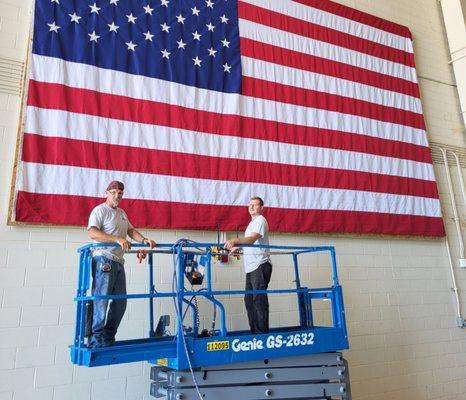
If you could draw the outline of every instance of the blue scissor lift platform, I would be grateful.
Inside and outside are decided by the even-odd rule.
[[[78,278],[76,326],[74,342],[70,347],[73,364],[91,367],[148,360],[163,369],[163,373],[171,370],[180,371],[213,368],[240,363],[262,362],[266,360],[274,360],[282,358],[337,352],[349,348],[346,326],[342,290],[338,280],[335,249],[331,246],[306,247],[302,246],[260,246],[269,248],[272,254],[291,257],[294,273],[294,288],[262,291],[228,290],[215,290],[212,277],[213,257],[219,257],[221,247],[215,243],[199,243],[184,239],[172,244],[160,244],[150,251],[146,246],[148,274],[148,289],[146,293],[102,296],[89,296],[91,273],[92,250],[104,244],[90,244],[79,249],[80,259]],[[86,345],[86,322],[87,308],[92,300],[121,299],[148,299],[148,334],[146,338],[118,341],[110,347],[90,348]],[[252,334],[248,331],[228,331],[226,322],[227,318],[225,307],[219,297],[241,295],[247,293],[287,294],[296,294],[299,325],[272,329],[266,334]],[[310,288],[301,285],[299,259],[305,253],[328,253],[333,285],[328,287]],[[154,282],[154,254],[171,254],[173,261],[173,290],[169,292],[157,291]],[[162,328],[154,329],[154,300],[170,297],[173,301],[172,313],[176,320],[176,334],[170,335]],[[212,304],[215,314],[219,314],[218,328],[214,327],[210,332],[199,332],[199,317],[197,304],[193,299],[203,298]],[[317,300],[326,300],[330,302],[331,326],[318,326],[314,324],[312,303]],[[191,287],[193,272],[197,278],[201,275],[201,290],[195,290]],[[188,327],[185,316],[189,310],[192,316]],[[141,250],[130,250],[133,254]]]

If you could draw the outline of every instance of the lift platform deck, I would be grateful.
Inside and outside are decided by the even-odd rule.
[[[152,250],[147,249],[148,289],[146,293],[102,296],[89,296],[91,273],[92,250],[104,244],[90,244],[79,249],[80,257],[76,303],[76,324],[74,343],[70,346],[71,360],[74,364],[91,367],[141,361],[147,361],[175,370],[181,370],[234,363],[340,351],[348,349],[348,341],[342,291],[338,279],[335,248],[330,246],[309,247],[295,246],[267,246],[273,254],[291,257],[294,273],[294,288],[262,291],[228,290],[215,290],[212,280],[213,257],[220,256],[219,243],[199,243],[181,239],[178,243],[160,244]],[[86,343],[86,317],[88,304],[96,300],[124,299],[147,299],[148,309],[148,336],[141,339],[117,341],[112,347],[89,348]],[[219,297],[243,295],[247,293],[288,294],[296,295],[299,325],[272,329],[266,334],[252,334],[248,331],[228,331],[225,307]],[[304,253],[328,253],[332,279],[332,286],[312,288],[301,286],[299,259]],[[173,254],[173,290],[169,292],[155,291],[153,256],[158,253]],[[163,329],[154,329],[154,302],[161,298],[173,298],[173,309],[165,312],[176,316],[176,334],[170,335]],[[208,332],[199,332],[199,311],[193,299],[202,297],[211,303],[215,313],[219,313],[218,326]],[[331,326],[318,326],[314,324],[312,303],[317,300],[326,300],[330,302]],[[190,309],[193,321],[187,327],[185,317]],[[199,286],[199,291],[189,287],[193,282]],[[139,250],[130,250],[134,253]]]

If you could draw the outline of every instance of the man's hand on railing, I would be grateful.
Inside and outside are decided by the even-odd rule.
[[[142,243],[148,245],[152,250],[156,245],[155,241],[152,240],[147,238],[144,238],[142,242]]]
[[[127,240],[124,238],[117,238],[116,241],[122,248],[125,252],[130,250],[131,248],[131,243]]]

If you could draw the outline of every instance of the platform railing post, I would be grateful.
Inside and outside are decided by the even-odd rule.
[[[89,289],[90,273],[90,265],[92,260],[91,255],[91,251],[88,249],[83,249],[80,254],[80,261],[78,275],[78,284],[77,297],[79,298],[86,295],[87,290]],[[77,300],[75,334],[75,346],[79,347],[83,347],[86,330],[87,312],[87,301],[81,300]]]
[[[336,256],[335,248],[332,246],[329,251],[330,251],[332,267],[332,276],[333,280],[332,295],[332,311],[333,321],[334,327],[338,327],[338,328],[342,326],[341,311],[341,303],[342,299],[341,294],[341,288],[339,284],[337,269]]]
[[[293,262],[295,277],[295,283],[297,291],[298,309],[299,316],[300,322],[300,326],[303,328],[307,327],[307,321],[304,301],[303,296],[303,294],[298,290],[302,288],[301,287],[299,270],[298,263],[298,258],[296,253],[293,253],[292,258],[293,258]]]
[[[332,273],[333,285],[335,286],[339,285],[338,274],[337,270],[336,255],[335,249],[332,245],[329,250],[330,251],[332,267]]]
[[[206,249],[206,258],[207,256],[206,265],[206,271],[207,287],[207,291],[210,292],[212,291],[212,287],[211,270],[211,249],[210,247]]]
[[[153,269],[153,253],[149,251],[148,258],[148,262],[149,284],[149,292],[152,296],[155,292],[154,282]],[[149,337],[155,337],[154,324],[154,298],[150,296],[149,301]]]

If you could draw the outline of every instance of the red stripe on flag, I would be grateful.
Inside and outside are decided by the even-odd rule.
[[[238,3],[238,12],[239,18],[294,34],[313,39],[362,53],[379,58],[411,67],[414,67],[414,57],[413,53],[401,50],[330,28],[309,22],[240,1]]]
[[[413,127],[413,128],[425,130],[423,115],[405,110],[385,106],[365,101],[337,95],[286,85],[255,78],[243,77],[242,84],[242,91],[244,95],[291,104],[364,117],[381,121]]]
[[[442,218],[362,212],[351,212],[328,210],[306,210],[266,208],[264,214],[270,223],[270,230],[275,232],[320,233],[339,233],[388,234],[441,237],[445,235],[444,227]],[[244,230],[249,220],[246,206],[225,206],[123,199],[122,206],[134,225],[150,228],[192,229],[221,230]],[[102,199],[81,196],[38,194],[18,191],[18,200],[16,204],[16,222],[46,223],[61,225],[87,225],[88,217],[93,207],[102,202]],[[234,220],[230,215],[235,215]]]
[[[357,10],[344,5],[338,4],[332,1],[326,0],[293,0],[293,1],[343,17],[390,33],[412,39],[411,33],[407,27],[395,23]]]
[[[408,80],[387,75],[365,69],[299,52],[260,42],[245,38],[240,38],[241,55],[282,65],[351,81],[415,97],[420,98],[419,88],[417,84]]]
[[[422,162],[433,163],[429,148],[424,146],[354,134],[251,118],[201,111],[188,108],[150,101],[103,93],[85,89],[72,88],[62,85],[29,80],[28,105],[44,108],[61,110],[103,117],[163,126],[216,134],[275,141],[279,142],[359,152],[383,156],[399,158]]]
[[[255,182],[278,185],[356,190],[417,196],[432,198],[439,198],[435,182],[386,175],[327,168],[320,168],[206,156],[92,142],[84,140],[77,140],[53,137],[48,137],[32,134],[24,134],[22,161],[54,165],[65,165],[105,170],[126,171],[224,181]],[[67,149],[66,153],[61,149]]]

